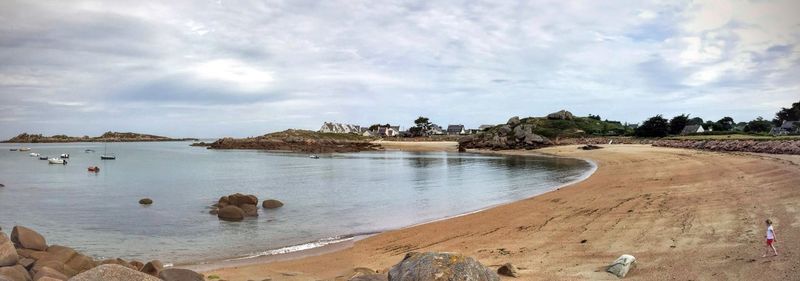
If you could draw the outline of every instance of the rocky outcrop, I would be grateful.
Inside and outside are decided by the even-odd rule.
[[[281,201],[273,199],[267,199],[262,202],[262,207],[266,209],[273,209],[282,207],[284,205]]]
[[[412,252],[407,254],[401,262],[391,268],[388,275],[389,281],[429,281],[448,280],[471,281],[500,281],[499,276],[493,271],[487,268],[472,258],[453,253],[437,253],[433,252],[421,253]]]
[[[476,148],[489,149],[532,149],[552,145],[553,143],[548,139],[534,133],[535,125],[521,122],[518,117],[512,117],[507,124],[497,126],[486,130],[477,134],[464,137],[459,140],[459,150]]]
[[[242,203],[241,208],[244,214],[244,216],[251,217],[259,216],[258,215],[258,208],[256,205],[252,204],[243,204]]]
[[[652,146],[694,149],[716,151],[749,152],[758,153],[783,154],[800,155],[800,140],[766,140],[762,141],[756,140],[660,140],[652,142]]]
[[[160,279],[156,277],[119,265],[113,264],[104,264],[70,278],[69,281],[128,281],[132,280],[151,281],[160,281]]]
[[[0,231],[0,267],[16,265],[19,260],[19,257],[15,248],[12,242],[4,232]]]
[[[163,280],[168,281],[204,281],[205,279],[203,275],[193,271],[186,269],[173,268],[169,268],[161,271],[158,276]]]
[[[17,248],[31,249],[32,250],[43,251],[47,249],[46,241],[44,237],[38,233],[32,230],[25,227],[19,226],[15,226],[12,230],[11,239],[14,244]]]
[[[565,110],[560,110],[560,111],[553,113],[547,115],[547,119],[554,120],[572,120],[574,119],[574,115],[570,112]]]
[[[635,261],[635,257],[631,255],[624,254],[617,259],[608,267],[607,272],[611,273],[620,278],[624,278],[632,267]]]
[[[208,146],[209,149],[251,149],[304,152],[311,153],[352,152],[375,150],[380,149],[380,146],[371,143],[372,139],[350,134],[343,134],[321,133],[311,131],[299,130],[289,130],[281,132],[272,133],[261,136],[241,139],[227,138],[219,139]]]

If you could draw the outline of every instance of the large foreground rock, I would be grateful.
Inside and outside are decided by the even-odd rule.
[[[391,268],[388,275],[389,281],[494,281],[500,281],[499,276],[493,271],[485,267],[473,258],[454,253],[437,253],[433,252],[419,253],[412,252],[407,254],[401,262]]]
[[[0,267],[0,278],[5,278],[14,281],[30,281],[31,277],[28,272],[24,267],[20,265],[15,265],[17,266]]]
[[[19,257],[15,248],[11,241],[4,232],[0,231],[0,267],[7,266],[11,266],[17,264]]]
[[[162,279],[166,281],[203,281],[205,280],[204,276],[198,273],[191,270],[185,269],[173,268],[169,268],[161,271],[158,276]]]
[[[28,228],[21,226],[15,226],[12,231],[11,235],[11,239],[14,244],[19,248],[31,249],[32,250],[43,251],[47,249],[46,241],[44,237],[38,233]]]
[[[142,281],[160,281],[159,278],[134,270],[124,266],[113,264],[104,264],[70,278],[69,281],[129,281],[133,280]]]
[[[615,275],[620,278],[624,278],[632,267],[635,261],[635,257],[631,255],[624,254],[617,259],[611,264],[607,270],[607,272],[611,273]]]

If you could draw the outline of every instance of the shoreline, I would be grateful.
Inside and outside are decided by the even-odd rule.
[[[255,255],[214,259],[206,261],[174,264],[175,268],[183,268],[201,272],[208,272],[230,267],[237,267],[282,261],[288,261],[340,251],[352,247],[358,241],[377,235],[393,231],[401,230],[479,213],[494,208],[543,195],[580,182],[586,180],[594,174],[599,166],[591,159],[566,157],[542,153],[536,153],[524,156],[577,159],[584,161],[590,165],[590,169],[585,172],[578,178],[571,181],[554,186],[542,192],[510,201],[486,206],[478,209],[396,228],[377,231],[373,233],[349,234],[341,235],[338,242],[327,243],[319,246],[280,253],[284,249],[295,248],[317,243],[324,239],[319,239],[312,242],[286,246],[275,249],[267,249]],[[400,144],[406,148],[416,149],[409,151],[427,152],[438,151],[433,149],[441,148],[440,142],[419,142],[414,145],[407,146]],[[468,153],[507,156],[515,156],[514,154],[488,150],[469,150]],[[433,143],[432,147],[420,149],[420,148]],[[278,252],[273,254],[269,252]]]
[[[557,146],[534,151],[491,151],[487,153],[514,155],[549,155],[593,160],[596,165],[594,173],[582,181],[535,196],[467,214],[385,232],[356,241],[347,248],[312,256],[306,256],[286,261],[275,261],[225,268],[208,272],[227,280],[241,280],[271,278],[275,280],[328,280],[347,276],[356,266],[376,269],[383,273],[409,251],[450,251],[472,256],[493,269],[508,261],[524,269],[522,280],[576,279],[581,280],[617,280],[600,269],[623,253],[633,254],[642,262],[626,279],[640,280],[681,278],[698,279],[747,279],[769,277],[780,279],[798,278],[800,273],[792,271],[800,262],[791,257],[797,246],[781,243],[784,255],[769,261],[770,271],[765,273],[762,263],[753,262],[761,244],[757,234],[760,219],[766,215],[777,221],[784,234],[783,241],[795,241],[799,235],[800,192],[793,187],[800,181],[800,169],[773,158],[638,145],[611,145],[599,150],[583,151],[574,146]],[[771,190],[769,194],[750,195],[755,187]]]

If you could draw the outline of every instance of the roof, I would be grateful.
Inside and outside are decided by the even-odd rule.
[[[447,131],[450,132],[462,132],[460,131],[464,130],[464,125],[448,125]]]
[[[681,134],[687,134],[696,133],[703,127],[700,125],[686,125],[681,132]]]
[[[782,125],[781,124],[781,129],[786,130],[793,130],[796,128],[800,127],[800,121],[784,121]]]

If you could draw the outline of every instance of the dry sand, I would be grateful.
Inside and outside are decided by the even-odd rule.
[[[731,154],[667,148],[656,148],[644,145],[612,145],[600,150],[584,151],[572,146],[553,147],[535,151],[508,151],[504,154],[526,154],[541,153],[590,159],[598,164],[598,170],[586,180],[542,195],[468,215],[379,234],[357,242],[350,248],[330,253],[291,260],[235,267],[207,272],[227,280],[346,280],[336,276],[347,276],[355,266],[384,270],[397,263],[408,251],[440,251],[459,252],[475,257],[484,264],[494,267],[509,261],[524,269],[520,278],[507,280],[618,280],[602,269],[622,253],[637,256],[638,264],[625,280],[800,280],[800,166],[785,159],[742,154]],[[778,240],[776,245],[781,256],[764,258],[764,218],[773,218]]]

